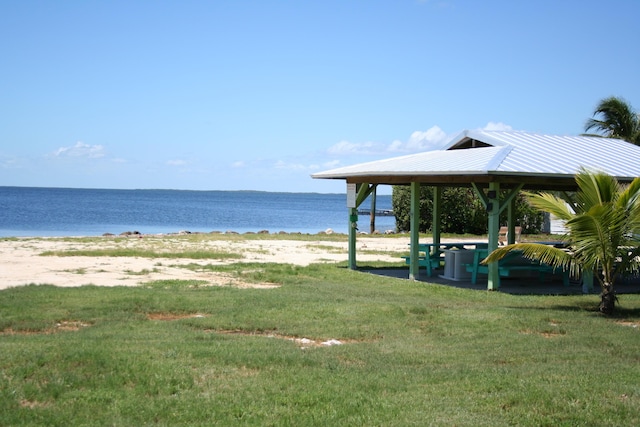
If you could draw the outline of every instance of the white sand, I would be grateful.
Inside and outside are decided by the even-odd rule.
[[[203,280],[212,285],[250,286],[255,287],[260,285],[244,283],[236,277],[220,273],[190,270],[178,266],[195,263],[202,265],[241,262],[267,262],[286,263],[303,266],[314,263],[347,261],[348,257],[348,242],[338,242],[285,240],[286,236],[276,240],[254,240],[244,239],[230,240],[214,238],[198,241],[172,236],[144,236],[143,238],[131,237],[124,239],[107,237],[88,240],[77,238],[29,238],[10,240],[0,240],[0,289],[29,284],[46,284],[69,287],[92,284],[99,286],[135,286],[152,281],[177,279],[186,280]],[[40,256],[44,251],[59,251],[116,248],[139,248],[160,251],[184,252],[207,249],[242,254],[242,259],[219,260],[88,256]],[[409,237],[357,237],[357,261],[399,261],[399,254],[408,250]],[[269,288],[270,283],[261,285]]]

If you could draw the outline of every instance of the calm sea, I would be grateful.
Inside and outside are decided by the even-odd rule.
[[[173,233],[186,230],[191,232],[234,231],[241,233],[267,230],[273,234],[280,231],[291,232],[316,233],[330,228],[337,232],[346,233],[348,226],[348,211],[346,207],[346,194],[284,193],[242,191],[127,190],[12,187],[0,187],[0,237],[31,236],[93,236],[105,233],[119,234],[126,231],[138,231],[144,234]],[[376,228],[381,231],[395,229],[394,217],[376,217]],[[377,195],[376,209],[391,209],[391,195]],[[369,216],[360,215],[359,230],[369,231]],[[360,208],[369,208],[368,199]]]

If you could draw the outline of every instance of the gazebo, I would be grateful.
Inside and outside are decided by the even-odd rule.
[[[349,210],[349,268],[356,269],[356,235],[357,209],[378,184],[411,185],[410,253],[409,278],[419,279],[419,257],[418,238],[420,185],[434,186],[433,245],[440,244],[440,202],[442,187],[471,186],[482,201],[488,212],[488,247],[490,252],[498,247],[499,214],[508,208],[509,240],[513,239],[515,226],[514,219],[515,196],[522,190],[573,191],[577,189],[575,175],[581,168],[603,172],[616,177],[622,183],[630,182],[640,175],[640,147],[619,139],[582,136],[560,136],[511,131],[464,130],[441,149],[338,168],[313,174],[314,179],[344,179],[347,184],[347,206]],[[497,263],[492,263],[488,269],[488,290],[496,290],[499,282]]]

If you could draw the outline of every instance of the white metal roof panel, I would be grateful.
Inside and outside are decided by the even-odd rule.
[[[459,150],[451,151],[439,150],[359,164],[348,166],[313,174],[312,178],[344,178],[374,174],[379,175],[422,175],[426,173],[435,175],[462,174],[472,174],[485,173],[495,164],[499,164],[511,149],[502,147],[484,147],[471,150]]]
[[[314,174],[312,178],[344,178],[360,176],[383,176],[465,174],[494,174],[558,176],[572,176],[583,167],[591,170],[604,172],[617,177],[631,179],[640,175],[640,147],[618,139],[580,136],[566,136],[544,135],[526,132],[486,131],[464,131],[449,142],[445,149],[348,166]],[[465,148],[472,139],[490,145],[487,147]]]
[[[632,178],[640,175],[640,147],[622,140],[607,138],[579,136],[567,136],[545,135],[523,132],[477,131],[467,131],[466,137],[478,140],[491,145],[505,144],[513,148],[511,152],[495,170],[495,172],[555,175],[573,175],[582,167],[596,171],[601,171],[614,176]]]

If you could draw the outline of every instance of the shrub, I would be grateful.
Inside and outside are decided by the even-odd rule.
[[[475,193],[473,189],[465,187],[448,187],[443,190],[442,199],[441,231],[446,233],[465,234],[486,234],[488,217],[485,207]],[[516,225],[522,226],[522,232],[526,234],[535,234],[540,233],[544,219],[544,214],[530,206],[523,196],[519,194],[516,199],[515,210]],[[409,186],[394,186],[392,192],[392,204],[396,219],[396,226],[398,230],[405,231],[410,229],[410,208],[411,192]],[[420,215],[419,232],[432,231],[433,193],[433,187],[427,186],[420,186]],[[501,224],[507,224],[507,210],[501,214],[500,220]]]

